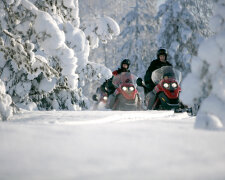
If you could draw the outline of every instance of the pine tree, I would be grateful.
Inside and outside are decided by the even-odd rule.
[[[90,60],[94,62],[99,62],[103,64],[107,67],[111,69],[112,71],[116,69],[120,66],[120,62],[125,58],[129,58],[133,61],[130,67],[133,73],[138,75],[143,76],[150,61],[154,58],[156,49],[156,40],[155,40],[158,29],[157,23],[154,19],[157,9],[157,1],[143,0],[145,1],[138,0],[136,5],[136,0],[126,0],[122,1],[116,0],[112,0],[104,1],[101,6],[97,4],[103,1],[89,1],[85,0],[82,1],[83,7],[88,8],[88,12],[94,16],[97,14],[106,14],[112,17],[117,20],[120,24],[121,31],[120,35],[116,39],[111,42],[107,44],[100,43],[100,48],[90,53]],[[96,6],[100,6],[97,8]]]
[[[190,65],[192,57],[197,55],[197,51],[200,43],[204,37],[210,35],[209,29],[207,25],[208,21],[208,18],[211,13],[211,4],[208,0],[205,4],[202,0],[201,1],[189,0],[191,1],[182,0],[178,1],[174,0],[168,0],[163,4],[161,5],[158,12],[157,19],[161,19],[161,25],[160,32],[158,36],[158,47],[162,47],[168,49],[169,58],[171,62],[176,68],[182,70],[184,77],[190,70]]]
[[[198,51],[198,57],[195,57],[191,64],[191,71],[184,80],[182,87],[183,91],[181,95],[182,100],[188,105],[192,105],[196,103],[200,105],[200,109],[197,115],[195,127],[200,128],[220,129],[223,128],[224,130],[225,122],[225,115],[224,111],[225,103],[225,96],[224,92],[225,86],[225,49],[225,18],[224,14],[225,10],[225,5],[224,0],[215,0],[214,3],[215,7],[214,14],[210,21],[210,28],[215,34],[202,42]]]
[[[83,93],[91,98],[91,94],[96,93],[96,89],[107,79],[111,77],[112,74],[111,71],[115,70],[120,63],[122,57],[118,54],[117,49],[120,44],[118,37],[115,37],[116,33],[111,34],[109,37],[112,35],[113,39],[107,39],[106,41],[100,37],[95,33],[95,27],[97,30],[99,26],[99,22],[104,21],[105,18],[112,17],[118,22],[120,21],[122,16],[124,16],[124,12],[129,8],[130,4],[132,4],[130,0],[118,1],[120,0],[109,0],[105,1],[99,0],[91,1],[87,0],[83,0],[79,3],[81,7],[80,9],[81,19],[81,28],[85,33],[90,43],[91,48],[94,48],[94,50],[90,50],[89,58],[87,69],[81,70],[86,72],[87,70],[92,69],[92,73],[88,73],[90,74],[96,75],[92,81],[88,77],[84,82],[85,85]],[[99,70],[105,73],[95,73]],[[97,67],[93,69],[92,67]],[[98,64],[98,67],[95,65]],[[109,42],[106,44],[105,42]],[[103,67],[108,67],[106,68]]]
[[[125,58],[129,58],[131,61],[131,71],[139,76],[143,76],[146,70],[146,68],[149,64],[150,60],[152,60],[155,54],[156,46],[156,39],[155,34],[157,34],[157,25],[154,19],[156,12],[156,1],[152,1],[144,0],[145,1],[136,0],[136,3],[132,10],[127,13],[122,19],[120,25],[124,25],[120,37],[119,41],[123,43],[118,52],[121,57]]]

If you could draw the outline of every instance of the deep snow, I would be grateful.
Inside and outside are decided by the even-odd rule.
[[[12,120],[5,122],[0,122],[0,179],[9,180],[15,179],[18,180],[70,179],[85,180],[125,180],[140,179],[144,180],[155,179],[219,179],[225,179],[225,136],[224,132],[218,131],[210,131],[194,129],[195,117],[188,116],[187,113],[175,114],[171,111],[140,111],[136,112],[88,111],[58,111],[44,112],[36,111],[30,112],[28,111],[21,114],[14,116]]]

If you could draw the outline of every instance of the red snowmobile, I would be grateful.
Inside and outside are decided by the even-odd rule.
[[[122,72],[122,73],[113,77],[112,83],[115,87],[116,89],[114,93],[109,98],[109,103],[108,101],[109,107],[113,110],[139,110],[141,106],[140,99],[138,92],[138,91],[136,88],[136,81],[137,77],[129,72]]]
[[[164,66],[152,72],[152,80],[156,85],[153,90],[145,96],[145,103],[147,107],[147,109],[156,110],[169,110],[173,109],[179,111],[179,109],[183,109],[185,107],[179,100],[179,95],[181,91],[180,83],[181,81],[181,72],[175,69],[171,66]],[[137,84],[142,87],[147,88],[141,78],[137,79]]]

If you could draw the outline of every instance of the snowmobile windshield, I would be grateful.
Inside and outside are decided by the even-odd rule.
[[[177,82],[179,84],[180,84],[182,75],[181,76],[181,72],[175,69],[171,66],[164,66],[154,71],[153,72],[151,77],[153,82],[156,84],[157,84],[163,79],[166,77],[170,78],[174,78]]]
[[[120,84],[126,84],[124,83],[128,84],[126,83],[133,84],[136,88],[136,81],[137,77],[129,72],[122,72],[122,73],[117,75],[113,77],[113,81],[112,82],[115,87],[119,87]]]

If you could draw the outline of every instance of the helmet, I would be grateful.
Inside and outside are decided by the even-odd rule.
[[[130,61],[129,59],[124,59],[121,63],[121,69],[123,64],[127,64],[129,69]]]
[[[162,48],[158,50],[157,53],[157,57],[158,59],[160,55],[165,55],[166,59],[167,57],[167,50],[166,49],[162,49]]]

